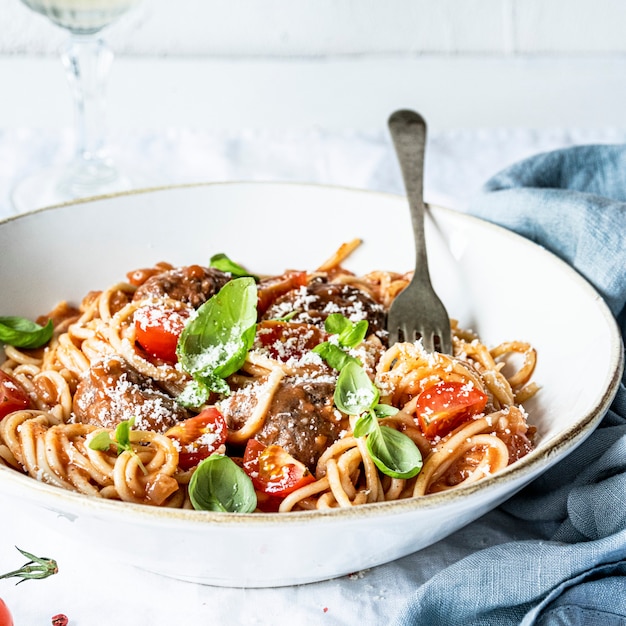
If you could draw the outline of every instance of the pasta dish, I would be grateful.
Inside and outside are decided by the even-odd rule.
[[[123,281],[86,295],[77,306],[63,301],[35,322],[17,317],[0,317],[0,343],[5,344],[5,359],[0,368],[0,462],[45,483],[91,496],[150,505],[245,513],[326,509],[423,496],[473,483],[510,465],[533,449],[534,426],[529,425],[523,403],[538,391],[532,377],[537,359],[533,346],[520,340],[488,348],[477,335],[452,321],[453,354],[427,353],[419,341],[387,345],[386,311],[396,295],[407,285],[411,274],[380,270],[357,276],[342,264],[360,241],[348,242],[315,270],[288,270],[277,276],[255,276],[223,254],[215,255],[208,266],[194,265],[176,267],[166,263],[129,272]]]

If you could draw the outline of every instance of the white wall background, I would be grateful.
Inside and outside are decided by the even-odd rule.
[[[358,55],[455,55],[482,54],[495,56],[575,54],[579,55],[618,54],[626,52],[626,3],[618,0],[145,0],[140,6],[109,30],[108,34],[119,54],[181,56],[268,56],[272,57]],[[52,54],[63,38],[62,32],[28,11],[16,0],[1,0],[0,54]]]
[[[110,83],[111,112],[118,127],[185,125],[211,128],[258,127],[378,127],[391,109],[409,105],[425,112],[433,127],[626,127],[626,2],[619,0],[144,0],[140,6],[104,32],[117,55]],[[0,124],[25,125],[69,122],[69,104],[56,54],[66,34],[14,0],[0,0]]]

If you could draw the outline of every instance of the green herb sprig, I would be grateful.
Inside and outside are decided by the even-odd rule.
[[[313,352],[318,354],[333,368],[341,371],[346,364],[350,362],[360,364],[358,359],[349,354],[348,350],[357,346],[364,340],[368,329],[368,324],[367,320],[361,320],[355,323],[339,313],[333,313],[328,316],[325,321],[325,330],[333,336],[333,340],[326,341],[319,344],[313,348]]]
[[[16,570],[0,575],[0,579],[13,578],[21,578],[16,584],[20,584],[26,580],[39,579],[43,579],[58,573],[58,567],[57,562],[53,559],[45,557],[38,557],[26,551],[21,549],[16,546],[16,549],[25,557],[30,560],[20,568]]]
[[[189,497],[195,509],[220,512],[251,513],[257,508],[257,497],[251,480],[241,467],[228,457],[220,454],[213,454],[205,459],[199,464],[190,481],[189,488]]]
[[[91,449],[105,452],[109,450],[112,445],[116,447],[118,456],[124,452],[128,452],[134,456],[138,456],[132,447],[131,442],[131,429],[135,422],[135,418],[133,417],[128,420],[123,421],[118,424],[114,432],[113,438],[108,431],[102,431],[93,437],[88,444]],[[138,463],[144,474],[148,473],[141,460],[137,457]]]
[[[0,318],[0,344],[6,344],[20,348],[31,349],[39,348],[49,342],[53,334],[54,329],[52,320],[48,320],[46,325],[42,326],[26,318],[15,316],[4,316]]]
[[[367,437],[366,446],[370,456],[380,471],[393,478],[408,479],[418,474],[423,464],[421,453],[413,441],[406,435],[388,426],[379,423],[379,418],[389,417],[397,413],[397,409],[391,406],[379,403],[380,393],[360,364],[349,362],[341,369],[334,394],[334,402],[338,409],[348,415],[357,416],[354,428],[354,437]]]
[[[225,379],[240,368],[253,344],[256,331],[258,294],[255,282],[252,277],[243,277],[231,280],[197,310],[197,316],[186,325],[179,339],[176,350],[179,364],[192,378],[178,398],[178,402],[184,406],[196,408],[207,402],[211,392],[229,395],[230,389]]]
[[[233,261],[224,253],[217,253],[211,257],[209,265],[224,272],[230,273],[233,277],[252,277],[257,282],[259,282],[259,277],[251,273],[241,265]]]

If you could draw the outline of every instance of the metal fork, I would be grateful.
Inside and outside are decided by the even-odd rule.
[[[423,199],[423,178],[426,137],[426,123],[418,113],[408,110],[400,110],[393,113],[387,121],[402,173],[411,215],[415,244],[415,269],[412,279],[404,290],[394,299],[388,312],[387,323],[390,345],[399,341],[415,341],[421,338],[424,348],[428,351],[435,351],[451,354],[452,348],[450,321],[447,311],[432,287],[428,266],[424,226],[425,206]]]

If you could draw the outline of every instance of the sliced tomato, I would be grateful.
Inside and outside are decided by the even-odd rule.
[[[136,311],[134,316],[135,326],[135,337],[138,344],[150,355],[168,363],[177,363],[176,348],[180,335],[190,315],[190,311],[182,309],[165,308],[151,305],[142,307]]]
[[[13,621],[12,616],[8,608],[4,602],[0,598],[0,626],[13,626],[14,622]]]
[[[314,481],[315,479],[306,466],[288,453],[279,445],[273,445],[266,446],[254,438],[247,441],[243,462],[243,468],[250,477],[256,489],[268,495],[281,498],[301,487]]]
[[[296,323],[274,320],[260,322],[257,326],[257,340],[268,352],[271,357],[281,362],[285,362],[292,358],[299,359],[306,353],[311,351],[318,344],[326,340],[326,336],[322,330],[312,325],[304,323]]]
[[[221,412],[215,407],[207,407],[197,415],[181,422],[167,430],[165,435],[177,441],[179,445],[179,467],[184,470],[191,469],[214,452],[226,442],[227,432],[227,426],[226,421]]]
[[[16,410],[31,408],[31,402],[29,396],[20,383],[4,371],[0,370],[0,420]]]
[[[281,504],[284,498],[267,494],[257,489],[256,491],[257,499],[257,508],[262,511],[266,513],[271,513],[278,512]]]
[[[279,276],[262,280],[258,285],[258,309],[259,315],[262,315],[276,299],[292,290],[307,284],[307,273],[303,271],[290,270]]]
[[[420,393],[416,406],[416,414],[420,428],[426,437],[431,438],[444,436],[458,426],[484,410],[487,402],[487,396],[470,383],[440,381],[428,387]]]

